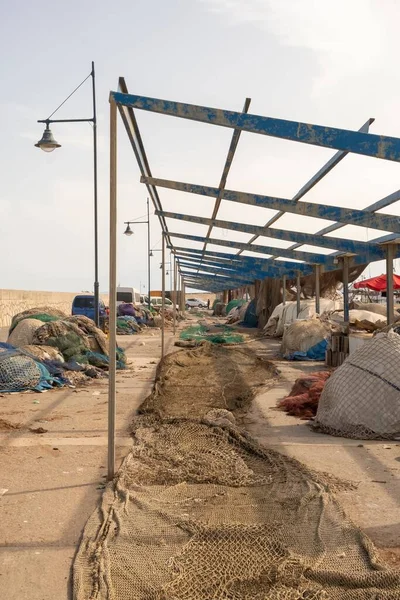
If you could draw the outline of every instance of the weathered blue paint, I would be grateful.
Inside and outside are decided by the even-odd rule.
[[[334,271],[341,268],[338,260],[342,254],[336,252],[329,255],[315,255],[311,253],[304,253],[309,257],[308,264],[323,264],[324,268],[324,271]],[[252,244],[219,239],[214,238],[209,240],[210,244],[231,248],[235,248],[243,251],[250,250],[262,254],[270,254],[269,250],[266,252],[264,246]],[[186,239],[197,242],[203,242],[205,238],[200,236],[196,236],[172,232],[168,235],[175,238]],[[367,264],[370,260],[368,256],[363,254],[353,256],[352,261],[352,265],[360,265]],[[275,248],[274,251],[279,252],[279,256],[283,256],[282,249]],[[400,256],[400,243],[396,252],[396,258]],[[296,263],[296,268],[298,268],[301,263]],[[324,260],[317,260],[322,256]],[[271,261],[276,262],[272,259],[266,259]],[[242,256],[237,254],[236,257],[240,257]]]
[[[227,269],[240,270],[247,272],[255,270],[261,274],[264,273],[264,277],[269,275],[272,276],[277,276],[290,273],[295,273],[300,270],[303,274],[312,273],[312,267],[308,265],[296,263],[291,263],[284,261],[272,261],[256,259],[252,259],[252,257],[246,257],[241,261],[229,261],[217,258],[203,258],[198,255],[188,255],[185,253],[177,253],[176,255],[179,260],[187,262],[191,262],[199,265],[203,264],[208,265],[218,265]]]
[[[381,209],[385,208],[389,206],[400,199],[400,190],[397,191],[383,198],[363,209],[364,212],[374,212]],[[322,229],[317,232],[318,235],[325,235],[334,231],[341,229],[344,225],[341,223],[334,223]],[[379,243],[385,238],[389,237],[393,240],[393,237],[398,237],[391,234],[388,236],[384,236],[384,238],[378,238],[371,240],[374,243]],[[290,246],[289,250],[294,250],[301,246],[301,244],[295,244]]]
[[[298,201],[307,193],[333,169],[349,152],[339,151],[303,186],[292,198],[293,201]],[[265,226],[270,227],[280,219],[284,215],[284,211],[280,211],[268,220]],[[370,125],[375,121],[371,118],[357,131],[365,133],[368,133]],[[250,241],[251,243],[256,240],[258,236],[254,236]]]
[[[392,137],[359,132],[323,126],[230,111],[147,97],[111,91],[109,97],[119,105],[206,123],[299,142],[394,161],[400,161],[400,139]]]
[[[155,214],[160,214],[165,218],[171,218],[199,224],[208,225],[212,223],[215,227],[264,236],[291,242],[295,242],[339,250],[344,253],[363,254],[368,256],[368,261],[382,259],[384,254],[382,248],[374,244],[369,243],[337,238],[319,236],[315,234],[309,234],[263,227],[246,224],[207,218],[164,211],[155,211]],[[275,253],[281,253],[276,248]]]
[[[262,268],[258,267],[252,268],[244,266],[239,267],[235,266],[225,266],[225,265],[209,263],[205,261],[203,262],[196,261],[193,263],[192,261],[179,259],[179,264],[184,267],[202,270],[203,271],[213,271],[226,274],[227,275],[251,276],[252,278],[279,277],[285,274],[286,275],[291,278],[296,277],[296,272],[293,270],[290,271],[286,269],[272,266]]]
[[[222,199],[280,211],[299,215],[336,221],[346,224],[361,226],[380,230],[400,233],[400,217],[392,215],[376,214],[367,211],[306,202],[228,190],[223,190]],[[218,188],[154,178],[142,177],[141,182],[160,187],[211,197],[220,197],[221,192]]]
[[[226,276],[224,277],[222,273],[218,274],[216,271],[214,274],[211,272],[201,272],[197,274],[199,279],[205,280],[208,276],[209,280],[217,280],[221,282],[225,287],[226,290],[231,286],[243,284],[252,284],[254,280],[251,278],[242,277],[238,275],[232,276]],[[181,273],[185,276],[197,276],[196,272],[188,271],[181,268]]]
[[[245,266],[248,268],[253,268],[258,267],[262,270],[268,269],[270,264],[276,268],[280,268],[282,273],[289,271],[299,271],[304,275],[313,273],[313,267],[309,264],[280,260],[278,261],[264,258],[250,257],[242,255],[217,252],[211,252],[207,250],[204,256],[202,250],[196,249],[179,248],[175,246],[176,257],[189,258],[196,260],[200,260],[201,256],[210,261],[214,256],[216,260],[222,261],[222,265],[227,263],[238,266]]]
[[[293,252],[282,248],[270,247],[222,239],[214,238],[209,238],[208,243],[225,247],[239,249],[243,251],[252,251],[257,253],[270,255],[279,252],[279,256],[306,261],[312,264],[323,263],[325,266],[330,265],[334,266],[334,259],[327,255],[318,254],[298,251]],[[173,232],[175,233],[170,232],[169,235],[176,238],[185,239],[197,242],[203,242],[207,239],[205,237],[179,233]],[[301,263],[296,263],[296,268],[298,268]]]

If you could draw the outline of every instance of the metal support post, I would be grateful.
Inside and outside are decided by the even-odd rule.
[[[117,274],[117,107],[114,101],[110,101],[110,217],[109,278],[109,379],[108,402],[108,480],[110,481],[114,478],[115,470],[115,426],[116,404],[116,327],[117,315],[116,296]]]
[[[177,261],[175,255],[174,256],[174,294],[173,299],[174,303],[173,307],[174,323],[173,330],[174,336],[176,333],[177,313],[176,304],[177,306]]]
[[[94,160],[94,250],[95,270],[94,293],[94,302],[95,308],[94,319],[97,326],[100,324],[99,311],[99,292],[98,269],[98,196],[97,173],[97,126],[96,103],[95,76],[95,68],[93,60],[92,63],[92,87],[93,109],[93,138]]]
[[[301,309],[300,299],[301,293],[300,274],[300,272],[297,273],[296,286],[296,292],[297,312],[297,317],[299,316]]]
[[[163,232],[162,237],[162,304],[161,311],[162,309],[161,338],[161,359],[165,358],[164,357],[165,349],[165,236]]]
[[[347,324],[349,321],[349,288],[348,290],[349,282],[349,257],[344,255],[343,260],[343,302],[344,316],[344,320]]]
[[[282,304],[285,305],[286,303],[286,275],[283,275],[282,278]]]
[[[185,309],[185,305],[186,301],[185,296],[185,287],[183,278],[181,275],[181,311],[183,312]]]
[[[149,198],[147,198],[147,209],[148,241],[148,308],[150,311],[151,304],[150,300],[151,280],[151,258],[150,254],[151,250],[150,237],[150,220],[149,215],[150,217],[149,206]]]
[[[395,252],[395,244],[388,244],[386,250],[386,268],[387,288],[386,292],[387,312],[387,325],[391,325],[394,321],[394,296],[393,273],[393,263]]]
[[[315,309],[317,314],[321,313],[320,312],[320,265],[318,264],[316,265],[315,266]]]

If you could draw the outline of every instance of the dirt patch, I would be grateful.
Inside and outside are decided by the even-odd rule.
[[[196,349],[181,351],[167,356],[158,368],[155,386],[151,395],[144,401],[139,410],[140,414],[152,412],[162,417],[202,418],[212,409],[224,409],[234,413],[236,420],[240,422],[247,412],[250,403],[257,389],[272,382],[277,375],[275,368],[270,362],[256,355],[255,351],[247,347],[230,347],[214,346],[208,343]]]
[[[390,548],[378,548],[378,552],[381,558],[386,564],[394,569],[400,570],[400,547],[394,547]]]
[[[23,425],[19,423],[13,423],[5,419],[0,418],[0,431],[10,431],[22,429]]]

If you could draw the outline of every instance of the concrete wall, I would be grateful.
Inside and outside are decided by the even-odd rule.
[[[38,291],[14,290],[0,289],[0,327],[10,326],[13,315],[28,309],[46,306],[59,309],[70,315],[73,298],[78,294],[83,292],[60,292]],[[108,296],[100,295],[106,303]]]

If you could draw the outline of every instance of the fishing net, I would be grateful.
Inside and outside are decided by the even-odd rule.
[[[234,308],[239,307],[246,303],[246,301],[242,299],[233,299],[227,304],[226,309],[226,314],[229,315],[229,314]]]
[[[141,331],[141,327],[138,324],[135,318],[131,316],[122,316],[117,318],[117,335],[132,335],[137,333]]]
[[[223,303],[219,301],[217,301],[213,309],[213,316],[226,316],[227,312],[226,311],[226,305]]]
[[[35,345],[31,344],[29,345],[21,346],[20,350],[42,361],[45,360],[55,360],[60,362],[64,362],[64,358],[60,351],[56,348],[51,346],[43,345]]]
[[[310,320],[296,321],[287,327],[283,335],[281,347],[281,352],[284,357],[290,357],[296,352],[306,352],[324,340],[329,336],[330,330],[329,326],[318,319],[308,319]]]
[[[306,420],[313,418],[316,414],[318,407],[319,400],[327,380],[331,376],[331,371],[323,371],[301,376],[296,380],[289,395],[278,402],[278,407],[290,415]]]
[[[7,342],[13,346],[20,347],[26,345],[32,344],[34,332],[44,324],[41,320],[34,318],[25,318],[17,324],[10,334],[9,334]]]
[[[386,334],[380,333],[353,352],[328,380],[320,399],[316,419],[314,425],[320,431],[333,435],[360,439],[400,439],[400,336],[396,333],[390,332]]]
[[[25,354],[21,351],[8,344],[0,344],[0,392],[15,392],[31,390],[42,391],[52,388],[54,386],[63,385],[64,382],[57,378],[52,376],[44,364]]]
[[[221,427],[215,424],[215,410],[200,414],[198,406],[207,410],[203,398],[210,395],[210,387],[218,382],[221,389],[215,395],[218,408],[225,402],[243,409],[240,399],[246,388],[243,378],[256,361],[247,353],[234,354],[236,349],[214,348],[173,354],[162,364],[158,374],[158,384],[147,407],[147,414],[136,417],[132,425],[133,445],[114,483],[107,487],[101,503],[87,523],[74,564],[73,585],[73,600],[328,600],[393,600],[398,597],[400,573],[388,570],[380,561],[370,540],[347,519],[331,492],[326,478],[311,471],[295,460],[261,446],[238,428],[232,414]],[[186,387],[186,401],[174,402],[174,391],[183,383],[172,376],[175,370],[187,377],[197,375],[198,388],[194,396]],[[232,378],[232,370],[225,368],[235,366],[237,388],[222,391]],[[181,416],[193,406],[192,417]],[[208,378],[201,377],[205,365],[208,369]],[[157,410],[157,401],[163,403],[163,411]]]
[[[242,335],[233,333],[230,328],[226,327],[218,329],[215,327],[208,327],[201,324],[186,327],[180,334],[180,339],[186,341],[194,341],[198,342],[203,341],[207,341],[216,344],[226,344],[241,343],[244,339]]]
[[[9,333],[11,333],[18,323],[23,320],[29,318],[34,318],[39,320],[44,323],[58,320],[67,316],[64,312],[58,309],[49,307],[39,307],[26,310],[13,316],[12,321],[10,328]]]
[[[109,350],[109,345],[107,337],[104,332],[95,325],[94,321],[85,316],[81,315],[75,315],[65,319],[66,322],[77,326],[83,336],[87,338],[91,350],[100,352],[107,355]],[[94,339],[97,345],[93,348],[90,342],[90,338]]]
[[[87,336],[83,335],[79,327],[74,323],[62,320],[41,325],[43,326],[34,332],[33,343],[41,345],[42,344],[52,346],[58,349],[62,354],[66,361],[73,360],[80,362],[84,359],[85,354],[90,350],[90,345]]]

